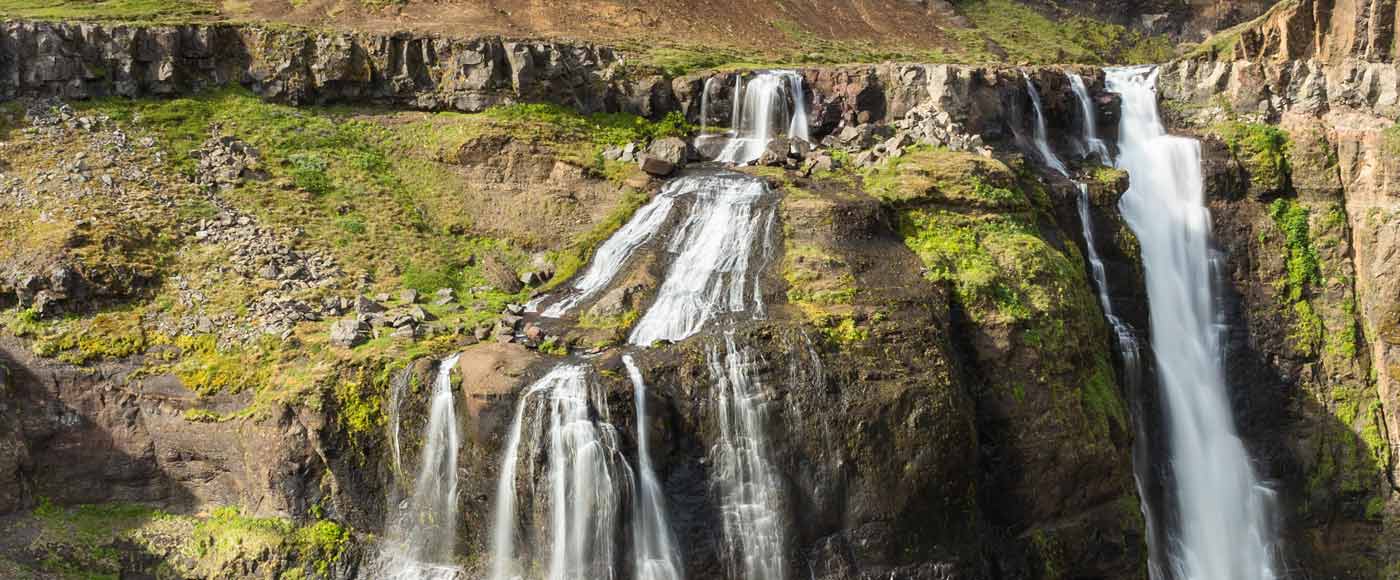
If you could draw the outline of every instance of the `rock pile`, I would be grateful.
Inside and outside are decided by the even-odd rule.
[[[237,137],[218,135],[216,130],[216,134],[204,142],[201,148],[191,151],[191,156],[198,160],[196,182],[200,185],[211,189],[224,190],[235,187],[249,179],[264,179],[265,175],[260,168],[260,154],[258,150]]]

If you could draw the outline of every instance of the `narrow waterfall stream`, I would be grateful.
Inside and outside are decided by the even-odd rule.
[[[1274,549],[1276,540],[1271,520],[1273,492],[1261,484],[1236,429],[1225,382],[1214,285],[1210,214],[1206,207],[1198,141],[1167,135],[1157,112],[1156,67],[1109,69],[1108,89],[1122,96],[1118,166],[1135,178],[1119,206],[1141,244],[1150,304],[1151,338],[1160,377],[1171,469],[1171,488],[1176,515],[1168,550],[1172,575],[1183,580],[1271,580],[1277,577]]]
[[[546,317],[558,318],[569,312],[573,307],[594,297],[608,286],[627,263],[637,248],[649,241],[660,229],[671,213],[678,195],[684,193],[673,182],[651,201],[638,210],[628,222],[598,248],[588,268],[570,284],[570,293],[550,306],[541,314]]]
[[[619,450],[617,432],[608,421],[607,406],[589,376],[591,370],[585,365],[562,364],[525,390],[509,432],[498,488],[491,552],[492,556],[490,579],[501,580],[526,577],[541,564],[548,580],[598,579],[605,580],[619,577],[617,537],[621,530],[624,500],[631,493],[632,471]],[[548,515],[541,528],[549,537],[536,539],[534,545],[548,550],[548,559],[541,561],[518,553],[517,536],[520,516],[527,515],[527,522],[535,513],[521,514],[516,501],[517,472],[522,443],[528,443],[526,459],[531,467],[543,461],[546,466],[544,497],[538,498]],[[533,427],[530,441],[524,441],[523,434],[527,422]]]
[[[424,442],[412,494],[402,506],[401,511],[387,526],[385,576],[394,580],[447,580],[457,578],[461,571],[453,564],[457,534],[458,510],[457,493],[458,475],[457,471],[460,436],[456,418],[451,375],[460,355],[454,355],[440,362],[434,382],[427,425],[424,430]]]
[[[1078,192],[1076,207],[1083,233],[1087,259],[1099,302],[1116,340],[1116,349],[1123,366],[1123,378],[1135,429],[1133,452],[1134,476],[1147,536],[1149,577],[1154,580],[1162,578],[1163,545],[1158,535],[1158,519],[1145,484],[1153,477],[1146,416],[1141,402],[1143,377],[1141,345],[1133,328],[1115,313],[1109,290],[1107,271],[1099,253],[1087,185],[1076,181]],[[1072,72],[1067,74],[1082,115],[1082,137],[1088,149],[1087,153],[1105,164],[1112,161],[1107,146],[1097,135],[1094,109],[1084,82],[1080,76]]]
[[[720,441],[711,454],[716,468],[715,483],[719,490],[723,520],[726,563],[730,578],[750,580],[785,580],[788,576],[785,550],[787,529],[781,496],[782,481],[769,457],[769,444],[764,430],[767,424],[764,407],[767,398],[762,384],[758,383],[752,372],[755,362],[751,353],[738,345],[732,332],[726,332],[722,345],[711,344],[706,357],[719,399]]]
[[[1097,134],[1097,121],[1093,105],[1083,78],[1075,72],[1067,72],[1066,75],[1070,82],[1071,89],[1080,108],[1082,126],[1081,135],[1088,154],[1096,157],[1100,163],[1111,164],[1111,157],[1106,144]]]
[[[715,160],[727,163],[742,164],[757,160],[774,137],[781,134],[793,139],[810,140],[802,76],[793,71],[776,70],[758,73],[744,85],[741,92],[737,79],[733,104],[732,128],[734,135]]]
[[[638,449],[638,473],[639,485],[634,500],[632,529],[634,557],[634,573],[636,580],[679,580],[683,579],[682,566],[670,522],[664,494],[651,462],[648,435],[649,426],[646,410],[646,383],[641,371],[629,353],[622,359],[634,388],[637,430],[636,436]]]

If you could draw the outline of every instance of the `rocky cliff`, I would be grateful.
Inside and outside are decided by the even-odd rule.
[[[595,44],[314,31],[228,24],[151,27],[8,22],[0,30],[0,240],[19,251],[0,259],[0,507],[14,539],[0,541],[0,574],[97,572],[205,577],[375,576],[375,540],[417,464],[430,384],[440,356],[459,351],[461,564],[472,575],[485,570],[493,493],[508,426],[523,389],[567,356],[596,355],[607,413],[634,459],[636,419],[617,344],[654,292],[665,263],[647,260],[582,316],[556,323],[530,316],[518,305],[558,287],[662,184],[633,162],[657,143],[730,118],[734,70],[666,76]],[[1074,184],[1025,158],[1031,128],[1023,73],[1003,66],[889,63],[798,67],[817,151],[805,159],[776,154],[754,172],[780,192],[781,247],[762,280],[772,314],[735,332],[777,402],[768,425],[794,535],[786,560],[811,578],[1143,578],[1149,532],[1138,505],[1163,502],[1163,489],[1133,486],[1134,435],[1160,440],[1151,375],[1141,392],[1128,392],[1088,275]],[[1393,573],[1397,415],[1393,197],[1388,191],[1398,75],[1390,59],[1394,14],[1385,3],[1292,1],[1161,69],[1160,87],[1174,128],[1201,136],[1225,286],[1230,380],[1242,434],[1285,509],[1286,563],[1300,575],[1378,579]],[[637,355],[648,382],[652,450],[692,578],[726,577],[707,462],[719,414],[705,357],[717,338],[701,336]],[[1118,314],[1145,337],[1148,318],[1136,243],[1115,209],[1128,178],[1073,154],[1072,173],[1086,183]],[[1025,69],[1040,91],[1055,150],[1078,151],[1079,114],[1062,67]],[[1182,35],[1264,11],[1268,2],[1162,7],[1163,21]],[[1099,71],[1083,67],[1104,136],[1114,136],[1117,107]]]

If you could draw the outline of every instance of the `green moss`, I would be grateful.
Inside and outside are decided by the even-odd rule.
[[[1101,433],[1109,433],[1109,422],[1121,430],[1129,427],[1127,413],[1124,403],[1118,392],[1115,373],[1107,358],[1100,356],[1096,362],[1094,373],[1081,391],[1086,415],[1100,423],[1099,428]]]
[[[1288,160],[1289,135],[1277,126],[1259,123],[1248,123],[1232,119],[1212,125],[1211,130],[1223,140],[1248,171],[1251,182],[1251,190],[1257,194],[1285,191],[1288,187],[1290,168]]]
[[[869,330],[858,325],[854,318],[847,316],[827,316],[816,321],[816,324],[824,338],[831,343],[839,345],[848,345],[867,341],[869,337]]]
[[[37,337],[32,346],[35,353],[47,357],[55,357],[64,362],[81,365],[93,359],[122,358],[143,352],[148,344],[138,310],[103,312],[89,319],[72,319],[53,326],[44,334]]]
[[[867,171],[863,177],[864,190],[888,203],[903,204],[923,204],[931,202],[963,203],[991,209],[1013,210],[1027,208],[1030,202],[1020,190],[1016,174],[1001,161],[966,152],[955,152],[942,148],[916,146],[907,151],[905,155],[889,159]]]
[[[0,0],[0,16],[44,20],[88,20],[148,23],[168,23],[210,19],[216,15],[213,4],[203,0]]]
[[[222,422],[225,418],[219,413],[205,409],[187,409],[182,415],[183,419],[189,422],[200,423],[215,423]]]

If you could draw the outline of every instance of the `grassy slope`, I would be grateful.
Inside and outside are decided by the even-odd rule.
[[[1146,38],[1119,25],[1106,24],[1086,17],[1059,15],[1052,18],[1013,0],[961,0],[952,2],[962,21],[930,17],[929,28],[936,33],[919,38],[887,37],[871,33],[840,36],[787,19],[780,10],[757,24],[762,33],[756,41],[750,31],[720,36],[723,41],[675,30],[657,39],[648,26],[633,26],[636,37],[592,37],[587,29],[570,31],[570,35],[621,46],[642,67],[676,75],[708,68],[784,66],[892,61],[919,62],[983,62],[1116,64],[1166,61],[1172,54],[1172,45],[1164,38]],[[202,0],[0,0],[0,17],[164,23],[229,19],[243,21],[280,20],[290,17],[282,13],[221,13],[214,3]],[[382,11],[382,6],[361,0],[320,14],[312,21],[292,22],[337,28],[359,28]],[[529,36],[551,36],[550,32],[531,32],[529,27],[462,26],[451,29]],[[409,14],[441,8],[409,5],[403,9]]]

